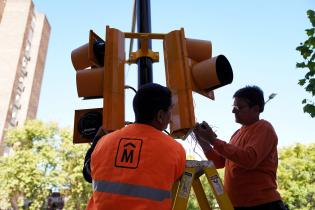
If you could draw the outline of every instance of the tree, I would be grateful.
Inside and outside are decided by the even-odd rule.
[[[305,86],[306,91],[311,93],[314,98],[315,94],[315,55],[314,51],[315,45],[315,12],[312,10],[308,10],[307,13],[309,19],[312,25],[313,26],[309,29],[305,30],[308,37],[308,38],[304,43],[300,43],[300,46],[297,47],[296,50],[299,51],[302,56],[304,60],[305,61],[299,62],[296,65],[297,68],[308,69],[307,73],[306,73],[304,78],[299,80],[298,84],[301,86]],[[305,104],[303,108],[304,112],[309,113],[311,117],[315,117],[315,106],[314,101],[313,101],[309,99],[303,99],[302,104]]]
[[[284,200],[289,206],[290,209],[295,209],[304,210],[315,209],[315,190],[314,186],[315,180],[315,144],[306,145],[299,144],[292,146],[286,148],[282,148],[279,152],[279,158],[278,179],[279,189],[280,193]]]
[[[64,140],[61,145],[60,151],[61,163],[60,165],[62,169],[62,181],[63,179],[62,185],[64,188],[64,194],[67,199],[67,201],[65,205],[66,209],[85,209],[88,201],[91,196],[92,190],[91,184],[86,182],[83,178],[82,171],[83,162],[87,149],[88,149],[86,145],[72,145],[72,137],[71,133],[67,130],[62,130],[61,136]]]
[[[81,171],[84,154],[87,149],[87,145],[72,145],[71,135],[69,129],[59,129],[55,123],[44,123],[40,121],[34,120],[32,121],[27,121],[24,127],[20,128],[12,128],[6,133],[5,142],[10,149],[10,154],[7,156],[0,157],[0,194],[0,206],[5,209],[9,208],[18,209],[22,207],[27,199],[31,204],[29,209],[40,209],[45,203],[49,194],[51,189],[58,189],[67,200],[65,208],[70,209],[84,209],[91,191],[91,186],[84,181]]]

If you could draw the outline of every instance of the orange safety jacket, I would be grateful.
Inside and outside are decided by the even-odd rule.
[[[176,141],[162,132],[148,125],[142,124],[132,124],[105,136],[97,143],[96,147],[91,156],[91,173],[93,181],[93,194],[87,207],[88,210],[144,210],[148,209],[153,210],[162,210],[171,209],[171,192],[173,183],[179,179],[185,169],[186,157],[185,152],[181,144]]]
[[[225,166],[224,186],[229,196],[234,207],[248,207],[265,204],[271,202],[281,200],[281,196],[277,190],[276,174],[278,163],[277,147],[278,139],[275,130],[269,122],[261,119],[253,124],[247,126],[243,126],[234,133],[229,144],[220,140],[214,140],[212,143],[213,149],[208,151],[206,155],[209,160],[212,160],[217,168],[221,168]]]

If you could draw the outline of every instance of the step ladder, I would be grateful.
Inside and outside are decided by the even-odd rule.
[[[222,182],[214,165],[213,161],[202,161],[186,160],[186,168],[184,173],[180,181],[176,182],[173,187],[172,194],[172,210],[186,210],[189,198],[191,187],[193,187],[199,206],[201,210],[209,210],[213,209],[210,206],[202,185],[199,179],[201,175],[205,174],[206,177],[217,202],[221,210],[232,210],[234,209],[229,198],[227,194],[224,190]]]

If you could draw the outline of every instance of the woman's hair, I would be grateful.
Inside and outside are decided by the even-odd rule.
[[[245,99],[245,100],[248,104],[251,107],[257,105],[259,106],[259,111],[262,112],[264,111],[264,106],[265,104],[263,91],[257,86],[247,86],[243,88],[242,88],[235,92],[236,93],[232,96],[235,98],[235,97]]]

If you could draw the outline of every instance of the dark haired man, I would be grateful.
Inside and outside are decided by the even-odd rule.
[[[173,184],[180,178],[185,168],[186,158],[185,152],[181,144],[162,132],[166,128],[170,121],[170,117],[172,106],[172,97],[169,89],[157,84],[151,83],[142,86],[137,92],[133,100],[133,107],[135,114],[135,123],[113,132],[102,137],[96,145],[91,157],[91,175],[93,182],[93,194],[86,209],[91,209],[132,210],[145,209],[156,210],[171,209],[171,192]]]
[[[208,159],[213,161],[217,168],[225,168],[224,186],[230,198],[235,210],[279,210],[286,209],[277,190],[276,175],[278,162],[277,149],[278,138],[272,125],[267,121],[259,118],[260,113],[263,112],[265,103],[264,100],[263,91],[258,86],[247,86],[237,91],[233,96],[234,102],[232,112],[234,113],[236,122],[243,126],[233,134],[229,143],[219,140],[208,124],[204,122],[196,127],[194,131],[196,137]]]

